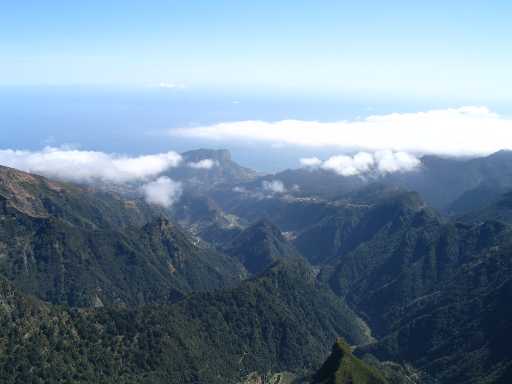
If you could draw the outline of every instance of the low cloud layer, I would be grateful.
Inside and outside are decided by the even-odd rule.
[[[263,181],[262,184],[262,188],[266,191],[268,191],[274,193],[284,193],[287,191],[282,181],[278,180],[273,180],[271,181]]]
[[[300,160],[301,164],[305,167],[310,168],[320,168],[331,171],[343,176],[354,176],[368,174],[382,174],[398,172],[406,172],[415,170],[421,165],[421,161],[416,157],[410,154],[403,152],[395,152],[388,150],[378,151],[373,154],[365,152],[360,152],[352,156],[345,155],[333,156],[324,161],[317,158],[304,158]]]
[[[211,159],[204,159],[197,162],[191,162],[187,163],[188,166],[195,169],[204,169],[206,170],[218,165],[219,164],[215,161]]]
[[[155,177],[170,168],[178,166],[182,160],[180,155],[175,152],[170,152],[158,154],[133,157],[111,154],[95,151],[85,151],[81,150],[47,147],[40,151],[8,150],[0,150],[0,164],[25,171],[55,178],[78,182],[85,182],[100,181],[116,183],[122,183]]]
[[[182,193],[182,187],[181,183],[174,181],[167,177],[160,177],[154,181],[147,183],[142,186],[142,191],[146,201],[151,204],[159,205],[166,208],[170,207],[176,200],[178,200]]]
[[[361,120],[330,122],[287,120],[274,122],[256,121],[245,121],[221,123],[213,125],[179,129],[170,131],[170,135],[215,140],[252,140],[277,144],[298,145],[308,147],[336,147],[349,150],[379,151],[389,149],[400,152],[441,154],[450,155],[484,155],[503,149],[512,149],[512,120],[498,115],[485,107],[464,107],[413,113],[399,113],[371,116]]]

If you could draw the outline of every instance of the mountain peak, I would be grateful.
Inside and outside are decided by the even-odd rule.
[[[232,160],[231,153],[226,149],[203,149],[205,148],[183,152],[181,155],[183,159],[181,166],[170,169],[166,173],[170,178],[180,181],[185,182],[185,186],[196,192],[210,189],[217,185],[224,184],[234,184],[251,180],[255,178],[257,174],[255,171],[244,167]]]
[[[381,374],[375,369],[353,355],[350,347],[344,339],[339,338],[333,346],[331,354],[314,377],[314,384],[386,384],[387,382]]]
[[[262,272],[276,261],[279,260],[298,256],[298,252],[284,237],[281,232],[274,224],[267,220],[263,219],[255,223],[246,229],[239,235],[235,238],[227,250],[228,254],[238,258],[248,271],[254,274],[258,274]]]
[[[246,230],[254,232],[260,232],[266,235],[276,236],[275,237],[284,241],[284,237],[278,227],[266,218],[264,218],[259,220],[253,224]]]
[[[208,159],[215,160],[222,164],[225,163],[231,162],[232,160],[230,151],[226,149],[210,149],[200,148],[202,149],[193,150],[185,152],[181,154],[186,161],[190,161],[195,162]]]

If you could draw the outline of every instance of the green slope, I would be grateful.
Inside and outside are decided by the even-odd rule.
[[[115,198],[109,194],[98,194],[76,186],[53,182],[43,178],[6,168],[0,168],[0,272],[25,291],[50,302],[82,307],[98,305],[117,304],[134,305],[168,301],[182,296],[193,291],[230,287],[239,283],[246,273],[242,265],[228,256],[196,244],[177,226],[164,217],[157,217],[154,211],[143,215],[136,204]]]
[[[117,228],[129,226],[141,226],[155,216],[155,211],[142,201],[123,198],[119,195],[114,193],[108,193],[88,187],[80,187],[69,183],[65,183],[49,180],[43,177],[0,166],[0,211],[7,212],[17,211],[34,218],[55,218],[80,227],[92,229],[105,228]]]
[[[512,311],[510,305],[510,300],[512,293],[512,238],[509,231],[503,239],[497,244],[474,253],[470,258],[460,265],[458,270],[451,278],[439,283],[438,287],[429,294],[410,302],[400,310],[399,320],[392,325],[391,331],[377,343],[360,349],[383,359],[402,360],[408,361],[444,383],[506,383],[512,380],[512,356],[507,335],[512,331]]]
[[[267,220],[260,220],[246,229],[239,235],[225,248],[225,252],[237,259],[243,264],[250,273],[256,275],[262,272],[275,262],[282,259],[301,257],[298,252],[284,237],[278,228]]]
[[[217,384],[235,383],[253,372],[268,372],[299,371],[317,366],[326,358],[328,341],[340,335],[355,343],[366,342],[366,337],[358,326],[354,315],[339,299],[315,284],[310,269],[299,263],[280,263],[258,278],[244,283],[237,289],[195,295],[172,305],[148,306],[133,310],[110,308],[68,311],[64,308],[51,306],[26,297],[3,280],[0,284],[0,375],[4,383],[191,383]]]

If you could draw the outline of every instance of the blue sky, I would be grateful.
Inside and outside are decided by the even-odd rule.
[[[362,125],[390,146],[420,153],[456,154],[489,152],[500,147],[512,148],[508,132],[512,132],[512,22],[512,2],[508,1],[253,1],[117,1],[82,1],[29,0],[0,2],[0,127],[4,148],[38,150],[47,145],[58,147],[65,145],[113,153],[141,154],[206,147],[228,147],[242,163],[268,171],[297,165],[300,156],[325,156],[355,148],[368,148],[368,139],[357,141],[360,120],[373,115],[381,116],[382,126]],[[305,140],[287,140],[296,135],[297,127],[312,125],[329,141],[334,128],[338,147],[297,145]],[[261,140],[247,120],[259,121],[257,132],[282,130],[277,140]],[[428,132],[431,124],[447,133],[442,140]],[[182,136],[172,134],[173,129],[201,127]],[[232,123],[231,130],[245,130],[247,135],[236,135],[218,123]],[[471,140],[460,141],[468,125],[472,127]],[[483,114],[479,108],[456,110],[460,106],[488,107]],[[405,142],[403,130],[410,120],[412,127],[407,129]],[[432,109],[445,112],[424,115]],[[393,113],[406,114],[395,120]],[[299,123],[278,123],[292,119]],[[221,142],[211,139],[221,135]]]
[[[340,93],[384,95],[498,102],[511,100],[512,78],[509,73],[512,60],[512,3],[505,1],[349,1],[92,1],[3,1],[0,6],[0,85],[105,85],[146,86],[164,83],[220,89],[276,90],[320,94]]]

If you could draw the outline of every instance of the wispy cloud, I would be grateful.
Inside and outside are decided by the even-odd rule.
[[[389,150],[379,151],[374,153],[360,152],[353,156],[343,155],[333,156],[324,161],[317,158],[304,158],[299,160],[304,167],[311,168],[320,168],[331,171],[343,176],[352,176],[368,174],[382,174],[398,172],[406,172],[415,170],[421,165],[421,161],[416,157],[410,154],[403,152],[395,152]]]
[[[167,177],[161,177],[151,182],[147,183],[142,186],[142,191],[146,201],[150,204],[160,205],[166,208],[170,207],[176,200],[178,200],[182,193],[182,187],[181,183],[174,181]]]
[[[401,152],[446,154],[451,155],[482,155],[491,153],[501,149],[512,149],[512,120],[498,115],[485,107],[469,106],[465,107],[435,110],[413,113],[397,113],[371,116],[361,120],[330,122],[287,120],[273,122],[259,121],[244,121],[220,123],[212,125],[171,130],[168,134],[188,137],[215,140],[251,140],[263,142],[311,147],[337,147],[349,151],[359,150],[370,151],[391,150]]]
[[[105,182],[122,183],[138,180],[143,180],[157,176],[168,169],[179,165],[182,160],[178,153],[172,152],[133,157],[102,152],[50,147],[37,151],[15,150],[10,149],[0,150],[0,165],[8,166],[29,172],[66,180],[80,182],[105,181]]]

